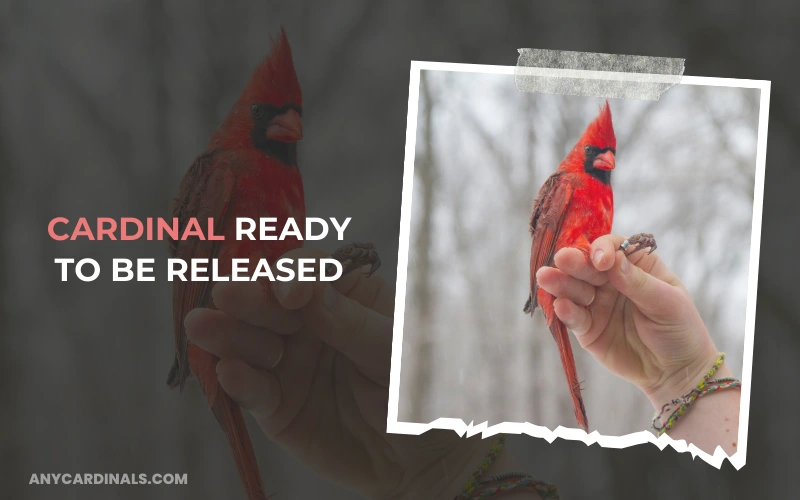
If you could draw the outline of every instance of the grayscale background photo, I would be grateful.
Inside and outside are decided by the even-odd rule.
[[[440,417],[459,418],[468,423],[528,422],[548,427],[577,427],[558,351],[540,311],[532,318],[521,311],[528,294],[531,239],[529,225],[532,203],[545,179],[552,174],[606,101],[598,98],[518,92],[512,75],[449,71],[421,70],[411,225],[398,421],[428,423]],[[749,273],[760,89],[676,84],[656,101],[609,99],[617,142],[617,167],[612,175],[615,210],[612,234],[655,233],[660,256],[687,286],[717,347],[726,353],[731,370],[741,376]],[[649,429],[653,405],[636,387],[608,372],[571,337],[591,430],[615,437]]]
[[[344,2],[213,0],[0,0],[0,370],[0,498],[43,500],[207,500],[243,498],[243,490],[226,441],[194,382],[180,395],[164,384],[174,354],[169,282],[112,283],[108,270],[111,258],[167,258],[166,242],[54,242],[47,236],[47,224],[53,217],[167,217],[181,178],[232,105],[282,24],[286,28],[304,98],[304,137],[298,149],[309,216],[352,218],[346,238],[375,243],[384,265],[379,271],[391,284],[396,277],[411,60],[514,66],[520,47],[686,58],[686,75],[772,80],[747,465],[738,471],[725,461],[720,470],[690,456],[648,444],[617,451],[572,441],[510,436],[507,447],[523,471],[558,486],[562,499],[780,499],[797,497],[800,398],[793,396],[794,368],[800,355],[800,268],[797,264],[800,169],[800,92],[798,5],[776,0],[732,6],[718,2],[534,2],[526,0],[354,0]],[[473,204],[455,194],[483,186],[461,183],[446,169],[510,169],[521,198],[513,205],[500,173],[487,188],[510,223],[502,228],[509,244],[494,249],[510,261],[522,257],[528,240],[526,221],[535,191],[596,111],[599,100],[573,100],[556,98],[518,95],[511,78],[505,89],[484,80],[485,96],[461,91],[451,97],[475,100],[461,104],[442,94],[444,79],[429,81],[436,120],[476,119],[480,127],[455,127],[458,137],[447,138],[436,125],[436,159],[445,182],[436,245],[452,244],[457,234],[448,225],[455,202],[465,204],[464,236],[482,236],[462,250],[471,265],[483,245],[497,244],[481,233]],[[667,201],[647,193],[661,172],[641,165],[668,165],[682,173],[693,164],[686,141],[707,140],[706,148],[726,148],[712,119],[735,118],[749,108],[741,92],[698,97],[686,124],[702,125],[703,137],[675,137],[669,152],[649,149],[675,132],[661,129],[670,100],[694,102],[691,90],[677,86],[657,104],[611,101],[620,147],[616,232],[653,231],[659,238],[659,251],[681,275],[694,274],[696,287],[709,265],[726,265],[707,290],[693,291],[720,344],[741,364],[735,337],[741,331],[741,302],[721,305],[748,256],[715,248],[717,230],[692,241],[690,229],[671,226],[660,206]],[[506,272],[512,284],[499,306],[510,311],[484,320],[506,323],[505,331],[473,341],[451,354],[470,362],[510,360],[506,378],[522,370],[527,356],[542,356],[537,371],[556,364],[550,335],[521,311],[526,293],[517,270],[487,257],[462,277],[449,277],[464,300],[493,303],[491,280]],[[264,483],[282,499],[350,500],[356,496],[333,480],[322,478],[266,438],[247,415]],[[48,473],[187,473],[188,485],[92,486],[28,485],[32,474]],[[453,406],[495,418],[493,404],[522,412],[544,388],[504,395],[489,391],[490,380],[478,383]],[[746,200],[753,190],[735,168],[742,152],[733,144],[706,174],[721,178],[720,201]],[[55,257],[92,257],[105,271],[96,282],[60,281]],[[556,424],[565,406],[559,389],[548,407],[539,405],[535,417]],[[443,389],[425,395],[424,419],[452,396]],[[593,360],[577,360],[590,398],[604,390],[587,376]],[[443,273],[463,273],[441,263],[442,248],[431,251],[437,287]],[[516,354],[497,352],[498,338],[529,343]],[[742,223],[731,234],[747,236],[749,220],[737,211],[723,220]],[[703,194],[689,189],[683,211],[695,210]],[[702,247],[702,268],[680,262],[682,252],[696,255]],[[458,370],[449,370],[436,382],[458,388]],[[457,140],[481,157],[477,162],[452,149]],[[627,137],[639,115],[647,126],[635,141]],[[604,417],[593,398],[589,422],[602,423]],[[649,413],[619,417],[641,428]],[[499,155],[489,153],[480,132],[497,143]],[[630,393],[621,403],[626,412],[640,403]],[[341,243],[330,239],[316,245],[332,251]],[[483,280],[473,296],[466,280]],[[471,313],[457,319],[461,326],[473,319]],[[552,385],[564,386],[556,369]],[[463,365],[465,381],[475,366]]]

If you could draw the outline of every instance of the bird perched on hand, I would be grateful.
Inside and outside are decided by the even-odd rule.
[[[589,259],[590,245],[595,239],[611,232],[613,216],[613,195],[611,185],[611,174],[615,167],[616,142],[610,110],[607,101],[595,119],[586,129],[574,147],[542,186],[534,203],[530,224],[532,243],[530,261],[530,294],[523,312],[533,314],[537,306],[541,307],[548,326],[556,342],[572,398],[577,423],[588,432],[588,424],[567,329],[554,312],[554,296],[537,286],[536,273],[543,266],[554,266],[554,254],[563,248],[572,247],[581,250]]]
[[[281,29],[280,37],[272,43],[271,52],[257,68],[230,112],[212,136],[206,150],[196,159],[183,178],[173,208],[173,217],[177,217],[182,228],[192,216],[203,222],[213,217],[215,228],[219,228],[224,240],[202,240],[194,238],[183,241],[170,241],[170,253],[173,258],[218,258],[220,276],[230,274],[232,258],[248,258],[253,266],[261,257],[273,262],[289,250],[301,247],[303,242],[295,238],[270,241],[235,240],[235,221],[236,217],[276,217],[276,227],[283,227],[290,216],[300,227],[304,227],[305,213],[303,186],[297,163],[297,143],[302,137],[302,95],[285,32]],[[190,343],[185,332],[184,319],[188,312],[199,307],[213,307],[210,281],[183,281],[175,279],[173,294],[173,320],[176,354],[167,382],[170,387],[182,387],[191,373],[196,377],[206,397],[206,401],[227,436],[248,500],[265,499],[261,477],[241,409],[222,389],[217,378],[216,368],[219,358]]]

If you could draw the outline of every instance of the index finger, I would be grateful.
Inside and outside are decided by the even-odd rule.
[[[591,245],[591,249],[590,253],[594,267],[599,271],[605,272],[613,267],[616,259],[615,255],[618,250],[627,237],[613,234],[609,234],[598,237]],[[642,250],[631,255],[628,259],[631,263],[635,265],[642,259],[649,256],[646,252]],[[650,258],[655,259],[655,255],[650,255]]]
[[[391,352],[393,320],[336,291],[329,283],[315,287],[314,296],[309,304],[304,310],[308,314],[307,325],[308,330],[330,346],[341,352],[355,364],[363,374],[375,382],[388,387]]]
[[[297,310],[288,310],[273,298],[274,293],[269,292],[261,282],[220,282],[212,290],[212,296],[214,304],[219,310],[242,322],[255,326],[265,328],[282,335],[288,335],[296,332],[304,325],[302,314]],[[304,291],[300,290],[294,296],[300,296]],[[305,302],[311,300],[309,292]],[[298,301],[303,301],[301,296]]]
[[[596,269],[600,271],[608,271],[615,264],[615,253],[626,238],[620,235],[608,234],[599,237],[591,243],[591,251],[592,261]]]
[[[303,314],[298,310],[310,302],[313,292],[313,282],[308,281],[238,282],[218,282],[212,290],[212,297],[217,308],[239,320],[252,325],[267,328],[276,333],[285,335],[295,333],[304,325]],[[279,258],[289,258],[296,262],[299,258],[323,258],[328,254],[321,250],[298,248],[286,253]]]
[[[380,274],[368,275],[360,270],[355,270],[330,283],[338,292],[387,317],[392,317],[394,308],[394,291]],[[288,309],[298,309],[308,304],[316,288],[320,286],[320,282],[301,281],[293,280],[289,282],[276,282],[272,284],[273,290],[281,305]],[[331,256],[327,252],[317,249],[300,248],[288,252],[281,257],[294,259],[303,258],[325,258]]]
[[[576,279],[583,281],[595,286],[601,286],[608,282],[608,279],[604,272],[599,271],[589,262],[581,251],[575,248],[563,248],[556,253],[554,257],[554,262],[557,268]],[[612,264],[613,262],[613,253],[612,255]]]
[[[626,237],[612,234],[599,236],[591,245],[588,260],[581,250],[574,248],[564,248],[555,253],[554,260],[556,267],[573,277],[596,286],[602,286],[608,282],[606,272],[615,265],[615,252],[620,249],[620,245],[625,241]],[[643,259],[648,259],[641,264],[654,264],[659,260],[656,254],[649,255],[645,252],[638,252],[631,255],[628,259],[632,264],[637,265]]]
[[[639,251],[625,257],[629,262],[657,278],[673,286],[683,286],[679,279],[667,266],[657,253],[650,254],[644,251]],[[591,255],[594,256],[600,252],[602,256],[602,261],[594,264],[597,269],[607,271],[614,267],[616,260],[616,254],[620,249],[621,244],[626,240],[626,237],[608,234],[597,238],[591,245]]]
[[[356,271],[347,275],[332,283],[333,287],[342,294],[356,301],[365,307],[369,308],[387,317],[393,317],[395,298],[394,290],[380,274],[375,274],[368,277],[364,272]]]

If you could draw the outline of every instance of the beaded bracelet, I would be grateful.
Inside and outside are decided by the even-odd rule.
[[[697,393],[695,401],[701,397],[712,392],[719,390],[731,388],[740,388],[742,384],[738,379],[732,378],[719,378],[721,379],[709,380],[702,391],[692,390]],[[686,403],[677,409],[673,411],[664,427],[661,429],[654,425],[654,429],[659,430],[659,436],[672,428],[677,421],[688,409],[691,404],[691,401],[686,401]],[[682,397],[687,399],[688,395]]]
[[[486,499],[496,494],[511,490],[517,488],[529,488],[534,490],[540,495],[543,500],[560,500],[560,497],[555,486],[537,480],[529,474],[517,472],[510,472],[496,475],[486,480],[479,482],[478,486],[483,488],[483,490],[469,498],[476,500]]]
[[[722,364],[725,358],[725,352],[720,352],[719,356],[702,380],[698,383],[697,387],[688,393],[665,404],[662,408],[661,413],[655,415],[652,421],[653,428],[658,432],[658,437],[673,428],[678,419],[685,414],[688,409],[698,398],[715,391],[724,389],[741,387],[741,382],[737,379],[730,377],[715,379],[711,378]],[[679,405],[669,416],[666,423],[662,426],[657,425],[661,422],[661,417],[669,407],[673,407]]]
[[[505,435],[501,434],[491,447],[489,452],[475,472],[470,477],[461,493],[455,497],[455,500],[476,500],[488,498],[496,494],[516,488],[533,488],[542,496],[543,500],[560,500],[556,487],[537,480],[529,474],[513,472],[501,473],[484,480],[480,480],[481,476],[486,472],[505,444]]]
[[[495,442],[490,448],[490,451],[481,463],[479,467],[471,476],[468,480],[461,493],[457,496],[455,500],[464,500],[472,498],[479,483],[480,477],[484,474],[503,447],[505,443],[505,435],[501,434]]]

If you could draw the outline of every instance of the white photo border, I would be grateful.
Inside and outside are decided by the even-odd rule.
[[[719,445],[712,456],[683,440],[674,440],[667,434],[657,437],[646,430],[622,436],[605,436],[595,431],[588,434],[581,429],[560,427],[553,430],[529,423],[503,422],[490,426],[485,422],[475,425],[456,418],[440,418],[427,424],[398,421],[400,380],[402,350],[413,191],[420,75],[421,70],[425,70],[514,75],[515,66],[478,65],[419,61],[411,61],[407,129],[404,167],[397,276],[387,424],[387,433],[418,435],[432,429],[450,429],[462,436],[467,433],[468,438],[479,433],[486,438],[502,433],[511,434],[525,434],[552,442],[557,438],[581,441],[588,445],[596,443],[607,448],[624,448],[649,442],[663,450],[668,444],[679,452],[690,452],[693,457],[699,456],[706,462],[719,468],[726,457],[738,471],[746,464],[746,455],[751,387],[755,320],[762,219],[770,90],[770,81],[687,76],[683,76],[678,85],[716,86],[760,89],[760,98],[752,227],[744,344],[738,445],[736,453],[729,457]]]

